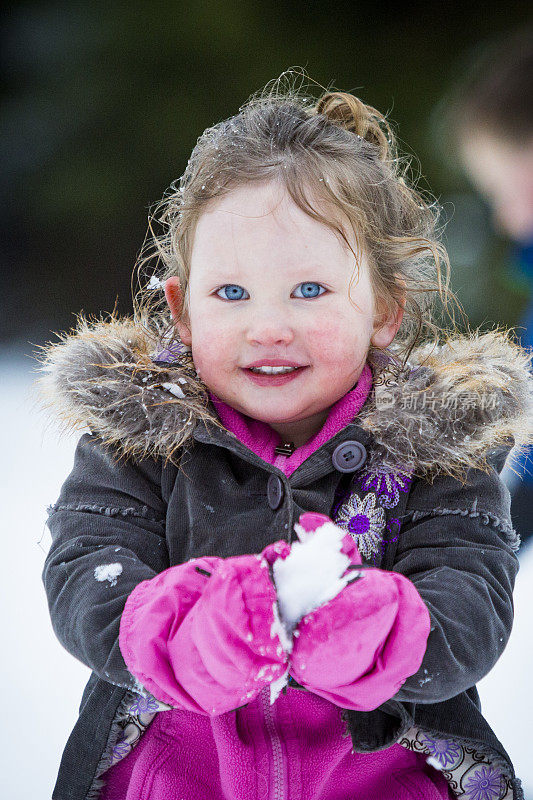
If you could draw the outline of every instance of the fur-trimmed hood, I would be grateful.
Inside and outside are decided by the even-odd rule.
[[[374,387],[356,422],[373,436],[374,445],[368,466],[379,464],[391,469],[408,469],[431,480],[437,473],[462,478],[470,466],[488,470],[488,460],[500,452],[504,458],[514,444],[520,449],[533,444],[533,396],[532,353],[511,340],[509,330],[455,336],[436,348],[425,344],[413,350],[405,370],[394,370],[394,356],[371,357]],[[173,461],[174,452],[190,439],[196,424],[221,426],[188,350],[175,335],[163,346],[157,331],[148,320],[136,321],[129,317],[90,321],[80,314],[75,328],[55,343],[47,343],[35,357],[42,375],[36,382],[38,400],[65,429],[88,428],[126,457],[162,456]]]

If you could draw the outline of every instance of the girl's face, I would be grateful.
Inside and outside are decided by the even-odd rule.
[[[347,292],[355,264],[353,255],[332,230],[302,212],[282,187],[274,182],[244,186],[217,200],[200,216],[194,237],[189,286],[189,313],[177,326],[182,342],[191,347],[195,367],[205,385],[222,400],[245,415],[268,423],[283,436],[292,436],[303,442],[321,428],[330,406],[354,386],[362,372],[370,343],[384,348],[393,340],[402,318],[401,312],[377,323],[368,267],[364,257],[351,288],[353,307]],[[269,363],[269,359],[282,359],[299,366],[291,379],[282,382],[274,377],[259,378],[249,370],[250,365]],[[165,285],[165,296],[176,321],[181,308],[182,297],[177,278],[169,278]]]

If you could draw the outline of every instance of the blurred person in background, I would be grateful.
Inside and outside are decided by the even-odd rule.
[[[524,347],[533,347],[533,26],[513,31],[484,46],[474,57],[464,75],[452,91],[447,106],[447,122],[452,145],[459,156],[461,165],[476,189],[490,206],[495,230],[512,241],[510,252],[510,268],[526,276],[531,292],[527,305],[518,321],[517,336]],[[533,543],[533,453],[530,448],[519,457],[510,455],[502,475],[512,495],[512,520],[523,544],[528,540]]]

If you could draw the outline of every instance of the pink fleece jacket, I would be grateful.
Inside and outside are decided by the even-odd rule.
[[[158,713],[134,750],[107,771],[102,800],[160,800],[171,797],[217,800],[252,800],[256,798],[294,800],[339,800],[350,797],[378,797],[382,800],[448,800],[454,796],[442,774],[426,763],[426,757],[397,745],[376,753],[354,754],[341,717],[342,708],[374,708],[394,694],[388,675],[401,679],[417,670],[421,655],[412,660],[413,624],[418,632],[419,654],[423,652],[429,629],[416,588],[400,574],[368,569],[364,600],[357,582],[349,585],[312,620],[303,618],[298,645],[306,660],[305,672],[290,669],[302,686],[312,671],[306,692],[289,686],[270,706],[270,681],[282,673],[289,662],[278,638],[270,636],[272,591],[256,555],[225,559],[198,559],[172,568],[137,587],[128,598],[121,623],[120,645],[128,667],[156,697],[177,707]],[[281,439],[269,425],[244,416],[212,394],[211,399],[223,424],[263,459],[290,475],[308,456],[350,422],[361,409],[371,389],[371,370],[366,365],[355,388],[333,405],[322,429],[289,457],[273,452]],[[339,643],[339,653],[323,652],[315,633],[327,613],[339,613],[334,603],[353,603],[348,592],[356,592],[369,614],[357,613],[367,628],[357,630],[368,651],[375,649],[359,679],[332,679],[331,662],[351,664],[353,660],[341,658],[349,640]],[[204,699],[216,696],[213,674],[220,678],[221,702],[234,709],[211,715]],[[260,663],[263,681],[249,693],[252,673]],[[403,626],[410,625],[410,648],[402,647]],[[250,630],[254,624],[253,635],[235,637],[235,630]],[[212,576],[207,579],[194,569],[201,564]],[[228,643],[234,648],[229,660],[224,656]],[[235,709],[237,696],[245,702],[251,696],[247,704]],[[199,632],[211,625],[207,641]],[[371,662],[382,664],[379,670],[370,670]],[[242,603],[249,608],[242,618]]]

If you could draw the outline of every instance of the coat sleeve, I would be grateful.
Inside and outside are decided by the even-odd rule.
[[[48,509],[48,524],[52,537],[52,544],[46,557],[42,575],[53,629],[60,642],[68,651],[105,681],[131,689],[139,689],[138,681],[128,670],[119,647],[119,626],[126,599],[137,585],[169,567],[169,557],[165,533],[166,506],[161,495],[161,461],[147,459],[137,462],[116,460],[118,455],[93,434],[84,434],[77,444],[72,471],[63,484],[57,502]]]
[[[501,655],[510,636],[513,618],[513,587],[519,564],[515,551],[517,546],[511,522],[509,492],[492,467],[490,474],[476,469],[469,470],[466,485],[448,476],[438,476],[432,485],[418,479],[413,484],[407,508],[407,520],[402,527],[392,569],[409,578],[430,612],[430,631],[424,657],[418,671],[406,679],[393,699],[404,702],[427,703],[442,702],[472,687],[490,671]]]

